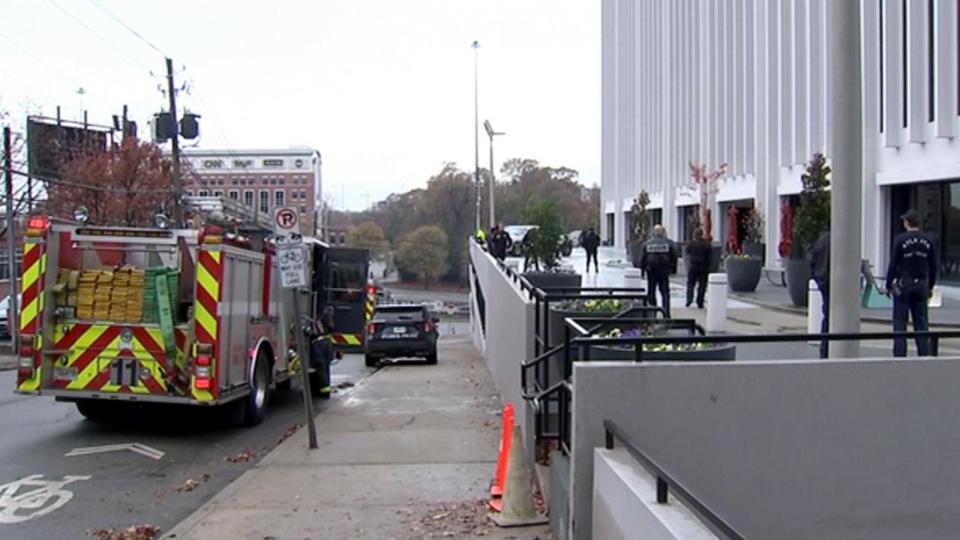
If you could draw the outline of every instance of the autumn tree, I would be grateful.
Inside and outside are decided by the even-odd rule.
[[[46,187],[48,196],[43,209],[51,215],[71,220],[76,207],[83,206],[87,209],[90,223],[94,224],[124,226],[152,226],[157,212],[162,211],[170,215],[173,207],[172,172],[170,163],[155,144],[128,138],[117,149],[76,159],[65,164],[62,178],[57,180],[50,179]]]
[[[459,169],[452,163],[445,163],[440,173],[430,179],[418,205],[418,212],[422,219],[422,223],[436,225],[445,232],[448,244],[447,249],[448,265],[444,276],[447,281],[460,281],[464,279],[466,267],[468,239],[474,231],[475,219],[475,205],[474,182],[470,173]]]
[[[399,269],[403,272],[422,277],[427,290],[432,279],[446,271],[448,264],[448,236],[440,227],[433,225],[420,227],[402,239],[395,255],[396,263]]]
[[[379,258],[385,255],[389,249],[389,245],[386,239],[383,231],[379,225],[372,221],[365,221],[349,229],[347,233],[347,245],[353,247],[367,249],[373,258]]]

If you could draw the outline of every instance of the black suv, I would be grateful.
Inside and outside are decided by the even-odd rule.
[[[438,333],[436,325],[438,319],[431,316],[426,307],[415,305],[378,305],[374,314],[366,325],[364,345],[365,361],[366,366],[373,367],[383,358],[413,357],[423,357],[428,364],[437,364],[437,347]]]

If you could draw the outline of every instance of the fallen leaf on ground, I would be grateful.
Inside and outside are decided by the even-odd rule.
[[[348,381],[344,381],[337,384],[336,388],[340,389],[344,389],[353,387],[356,385],[352,382]]]
[[[231,463],[245,463],[250,461],[256,457],[256,452],[249,449],[244,449],[244,450],[235,455],[225,457],[224,460]]]
[[[131,526],[119,531],[107,528],[91,529],[86,531],[86,534],[100,540],[154,540],[158,538],[161,531],[159,527],[148,524]]]
[[[277,441],[277,445],[281,444],[288,439],[294,434],[295,434],[300,427],[302,427],[302,424],[296,423],[289,427],[281,436]]]
[[[436,537],[486,536],[493,524],[488,515],[487,501],[477,500],[443,503],[427,510],[417,522],[414,531],[424,531],[426,537]]]
[[[175,489],[176,492],[181,493],[193,491],[203,483],[210,479],[210,474],[203,474],[197,478],[190,478],[186,480],[183,484]]]

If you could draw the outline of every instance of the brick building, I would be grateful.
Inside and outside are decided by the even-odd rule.
[[[263,212],[272,213],[276,206],[299,206],[301,214],[301,229],[304,234],[315,235],[322,225],[319,220],[322,215],[320,202],[322,198],[321,169],[321,156],[318,150],[306,147],[295,147],[284,150],[242,150],[184,149],[182,160],[191,164],[190,171],[184,175],[183,188],[187,196],[221,196],[236,199]]]

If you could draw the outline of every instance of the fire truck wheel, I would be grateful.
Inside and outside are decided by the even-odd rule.
[[[379,363],[379,359],[366,355],[365,356],[365,366],[368,367],[377,367],[378,363]]]
[[[77,411],[86,418],[92,421],[103,421],[108,417],[107,404],[94,400],[81,400],[76,402]]]
[[[269,399],[270,376],[269,371],[269,362],[265,354],[261,352],[258,356],[256,363],[252,380],[250,384],[250,394],[241,401],[243,405],[243,423],[248,426],[255,426],[262,422]]]
[[[438,359],[437,354],[435,351],[434,352],[426,357],[426,363],[430,365],[434,365],[437,364]]]

